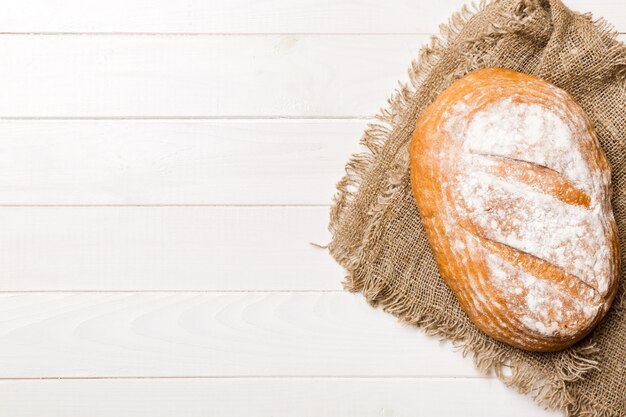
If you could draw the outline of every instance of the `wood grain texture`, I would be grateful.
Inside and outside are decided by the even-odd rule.
[[[339,36],[277,35],[257,36],[76,36],[0,35],[0,55],[5,63],[0,69],[0,117],[279,117],[368,117],[376,113],[397,85],[397,79],[408,79],[407,69],[411,60],[429,37],[420,35],[356,36],[345,35]]]
[[[211,1],[187,0],[172,1],[162,0],[112,0],[105,2],[94,0],[66,0],[51,2],[40,0],[8,1],[0,15],[0,27],[7,32],[103,32],[210,33],[434,33],[438,31],[438,25],[446,21],[452,13],[468,2],[463,0],[441,0],[436,2],[395,0],[384,2],[372,0],[355,0],[336,2],[328,2],[316,0],[274,0],[261,2],[252,0]],[[593,11],[595,16],[605,16],[620,28],[626,28],[626,14],[622,2],[615,0],[598,0],[591,2],[583,0],[565,0],[573,10]]]
[[[480,376],[459,352],[454,354],[416,328],[401,324],[391,315],[371,308],[361,296],[345,293],[142,293],[42,293],[0,294],[0,378],[147,377],[209,376],[214,377],[255,376]]]
[[[70,204],[75,205],[216,204],[229,205],[308,204],[330,204],[336,183],[343,174],[345,162],[352,152],[359,151],[358,141],[368,121],[362,120],[81,120],[42,120],[0,120],[0,205],[15,205]]]
[[[434,417],[501,417],[505,411],[507,417],[556,416],[561,414],[542,410],[525,397],[521,396],[493,379],[442,379],[386,378],[357,379],[353,378],[328,378],[314,379],[302,378],[274,379],[235,378],[231,379],[167,380],[88,380],[0,381],[0,413],[18,417],[111,417],[164,417],[175,416],[196,417],[219,416],[258,417],[308,417],[331,416],[354,417],[399,417],[403,416]]]
[[[0,212],[0,250],[2,257],[0,264],[0,291],[64,290],[340,290],[343,272],[326,251],[312,246],[310,242],[325,243],[330,239],[327,231],[328,207],[12,207],[1,207]]]

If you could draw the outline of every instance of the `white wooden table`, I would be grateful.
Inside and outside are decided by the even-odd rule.
[[[308,244],[328,241],[326,227],[329,202],[348,156],[356,150],[360,132],[406,73],[405,69],[419,48],[463,1],[179,0],[5,0],[0,4],[0,416],[20,417],[299,416],[482,416],[556,416],[474,370],[471,361],[440,342],[367,305],[361,297],[341,291],[342,272],[326,253]],[[604,15],[626,30],[626,9],[620,0],[571,1],[570,6]]]

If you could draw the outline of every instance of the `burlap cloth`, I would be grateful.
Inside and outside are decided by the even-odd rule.
[[[591,336],[565,352],[545,354],[524,352],[491,339],[473,326],[440,276],[426,238],[411,191],[408,164],[408,145],[418,114],[456,79],[473,70],[486,67],[505,67],[539,76],[566,90],[576,98],[594,123],[598,136],[612,166],[613,195],[612,202],[620,236],[622,255],[626,253],[626,50],[608,24],[568,10],[559,0],[502,0],[479,6],[476,10],[463,9],[441,28],[442,34],[421,50],[420,57],[409,67],[410,83],[401,87],[378,117],[378,122],[369,126],[362,139],[367,151],[354,157],[347,165],[345,177],[340,181],[331,214],[330,230],[334,234],[328,250],[348,272],[345,285],[348,290],[361,292],[372,305],[379,305],[402,320],[423,328],[427,333],[449,339],[472,356],[480,371],[494,373],[507,384],[533,396],[543,406],[560,409],[570,416],[626,416],[626,317],[624,306],[626,280],[622,279],[620,291],[612,309]]]

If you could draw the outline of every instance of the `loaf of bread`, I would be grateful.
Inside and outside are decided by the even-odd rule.
[[[480,330],[494,338],[519,348],[532,351],[557,351],[572,345],[591,331],[609,308],[618,286],[620,262],[617,230],[610,202],[610,169],[590,122],[579,105],[564,91],[538,78],[510,70],[493,68],[472,72],[454,83],[428,107],[417,122],[410,150],[412,188],[424,226],[442,277],[454,293],[467,315]]]

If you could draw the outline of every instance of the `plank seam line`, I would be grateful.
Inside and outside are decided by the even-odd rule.
[[[312,36],[318,37],[333,36],[435,36],[439,33],[429,32],[123,32],[119,31],[87,32],[74,32],[52,31],[46,32],[26,31],[20,32],[9,31],[5,32],[0,32],[0,36],[75,36],[79,37],[90,36],[111,36],[148,37],[152,36],[159,37],[209,37],[207,36],[234,37],[263,36]],[[626,34],[626,32],[619,31],[618,34]]]
[[[233,293],[237,294],[258,293],[262,294],[284,293],[288,293],[301,294],[299,293],[314,294],[341,293],[352,294],[344,290],[338,289],[334,290],[294,289],[262,290],[223,290],[219,289],[197,290],[187,290],[183,289],[169,290],[108,290],[103,290],[0,290],[0,295],[7,294],[88,294],[179,294],[217,294],[226,293],[231,294]]]
[[[111,31],[96,32],[50,31],[36,32],[38,31],[24,31],[22,32],[10,31],[0,32],[0,36],[78,36],[82,37],[87,36],[111,36],[148,37],[152,36],[159,37],[207,37],[211,36],[222,37],[238,37],[261,36],[273,37],[276,36],[313,36],[317,37],[338,36],[432,36],[436,34],[432,32],[327,32],[133,32]]]
[[[101,376],[79,377],[63,376],[53,377],[49,376],[43,377],[0,377],[0,381],[22,381],[45,380],[176,380],[205,379],[209,380],[216,379],[225,379],[229,380],[244,379],[338,379],[354,379],[358,380],[369,379],[394,379],[440,380],[444,381],[457,380],[467,380],[471,381],[478,380],[491,380],[496,379],[492,376],[484,376],[480,375],[474,376],[446,376],[394,375],[368,375],[362,376],[346,375],[332,376],[314,375],[310,376],[302,375],[262,375],[258,376],[250,375],[243,375],[241,376]]]
[[[327,116],[323,115],[307,116],[283,116],[279,115],[259,116],[250,115],[234,116],[177,116],[77,116],[0,116],[0,121],[106,121],[127,120],[132,121],[171,120],[173,121],[178,120],[191,121],[195,120],[202,121],[262,121],[266,120],[287,121],[356,121],[375,121],[374,115],[368,116]]]
[[[323,204],[183,204],[131,204],[12,204],[0,204],[0,209],[3,208],[331,208],[331,203]],[[329,194],[329,200],[333,196]]]

